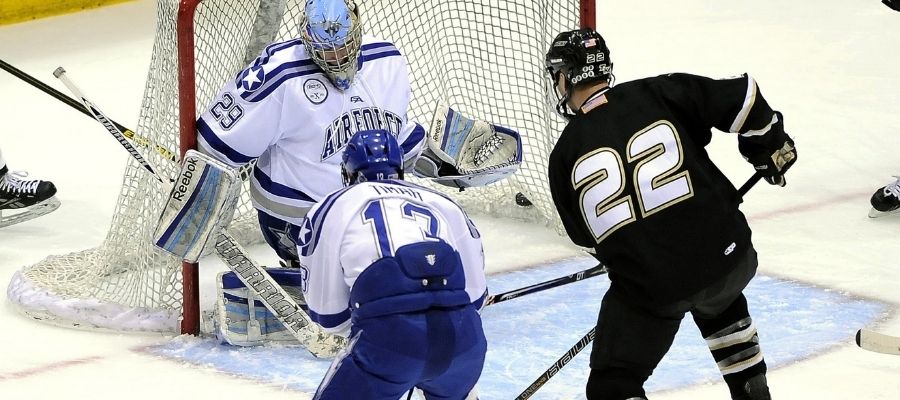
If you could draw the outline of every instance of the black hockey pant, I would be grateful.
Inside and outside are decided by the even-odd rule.
[[[762,383],[765,394],[747,397],[746,388],[748,379],[764,374],[766,367],[758,343],[758,338],[742,292],[755,274],[757,267],[757,255],[752,246],[737,267],[728,275],[686,300],[650,310],[636,305],[612,288],[604,295],[598,319],[596,335],[591,352],[591,370],[586,390],[588,400],[621,400],[646,397],[643,385],[670,347],[685,313],[690,312],[705,339],[735,399],[761,400],[769,398],[763,375]]]

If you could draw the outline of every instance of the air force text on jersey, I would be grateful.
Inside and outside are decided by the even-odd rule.
[[[356,108],[336,118],[326,130],[326,138],[320,159],[324,161],[342,150],[349,140],[356,132],[366,130],[385,129],[397,138],[406,120],[388,110],[383,110],[377,107]]]

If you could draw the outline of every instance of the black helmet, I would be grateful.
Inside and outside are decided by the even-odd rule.
[[[579,85],[589,84],[601,81],[611,82],[613,78],[612,73],[612,63],[610,59],[610,51],[601,35],[589,27],[577,30],[562,32],[554,39],[546,55],[545,64],[551,83],[551,87],[558,97],[557,111],[562,115],[567,117],[572,115],[566,104],[571,94],[572,89]],[[566,93],[561,95],[555,90],[560,73],[564,75],[566,82]]]

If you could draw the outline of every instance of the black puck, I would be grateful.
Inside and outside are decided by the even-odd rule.
[[[523,207],[532,206],[533,204],[522,192],[516,194],[515,199],[516,204]]]

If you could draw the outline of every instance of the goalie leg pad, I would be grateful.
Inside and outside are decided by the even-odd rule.
[[[228,225],[232,217],[239,193],[241,181],[236,170],[201,153],[192,150],[187,152],[181,171],[159,219],[154,237],[154,245],[189,262],[196,262],[211,236]]]
[[[215,332],[218,340],[222,343],[238,346],[255,346],[267,343],[278,343],[294,345],[300,344],[297,340],[273,314],[266,308],[257,295],[246,287],[234,272],[222,272],[217,275],[217,295]],[[266,268],[266,270],[281,287],[303,308],[305,301],[302,294],[302,269]]]

